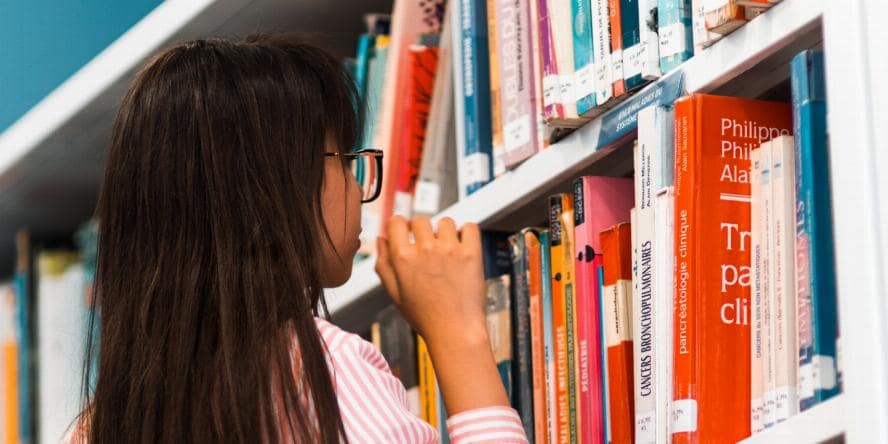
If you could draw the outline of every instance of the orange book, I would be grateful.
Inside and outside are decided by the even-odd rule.
[[[727,0],[724,5],[705,11],[705,25],[707,30],[720,34],[725,35],[729,34],[744,24],[750,18],[745,7],[740,5],[737,0]]]
[[[422,159],[422,153],[434,85],[439,48],[413,44],[409,49],[407,61],[409,67],[407,87],[402,100],[402,114],[396,148],[399,152],[397,168],[394,172],[396,179],[393,204],[393,213],[408,217],[412,216],[413,198]]]
[[[16,338],[16,324],[15,319],[16,307],[15,292],[12,285],[0,285],[0,396],[0,432],[0,442],[11,444],[17,444],[19,428],[18,369],[18,348]]]
[[[623,72],[623,51],[621,16],[621,0],[608,0],[608,5],[611,43],[611,64],[613,83],[613,97],[617,97],[625,94],[626,90]]]
[[[604,306],[607,349],[607,364],[609,415],[611,443],[630,444],[634,441],[634,387],[633,346],[631,329],[632,273],[632,249],[630,223],[622,222],[600,233],[603,261],[604,287],[602,295]]]
[[[750,435],[750,335],[748,310],[750,291],[750,150],[779,135],[791,134],[793,124],[790,104],[696,94],[679,100],[675,105],[675,269],[673,417],[672,438],[674,443],[737,442]]]
[[[417,335],[417,354],[420,392],[420,404],[421,418],[430,424],[434,428],[438,428],[438,417],[437,406],[438,408],[436,378],[430,354],[426,344],[422,337]]]
[[[534,442],[545,443],[549,435],[546,413],[547,397],[545,375],[545,357],[544,352],[542,298],[542,280],[550,277],[542,275],[542,260],[537,229],[524,229],[524,235],[527,254],[529,276],[528,280],[529,294],[529,310],[531,334],[532,381],[534,414]]]
[[[555,358],[556,388],[556,419],[555,423],[558,443],[576,442],[577,432],[577,409],[575,392],[576,388],[574,348],[573,342],[576,317],[572,309],[574,305],[573,278],[574,271],[573,250],[573,196],[567,193],[561,193],[549,197],[549,220],[550,224],[553,331]]]

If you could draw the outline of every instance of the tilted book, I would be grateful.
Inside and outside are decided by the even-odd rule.
[[[549,280],[548,271],[543,269],[541,245],[542,232],[532,228],[525,228],[520,233],[524,238],[524,242],[527,254],[530,335],[531,348],[533,405],[533,437],[536,442],[546,442],[549,435],[547,416],[548,395],[546,373],[545,336],[545,324],[543,312],[543,280]]]
[[[557,442],[575,442],[577,438],[576,427],[576,409],[574,355],[574,341],[576,316],[575,312],[573,244],[574,233],[573,226],[573,199],[571,194],[562,193],[549,197],[549,225],[551,240],[551,269],[554,342],[556,373],[556,388]]]
[[[791,133],[792,120],[789,104],[696,94],[677,101],[675,105],[675,277],[673,417],[672,438],[674,443],[699,442],[736,442],[750,435],[750,334],[748,313],[750,293],[750,170],[749,151],[769,139]]]
[[[545,359],[546,407],[546,420],[549,440],[553,443],[558,443],[558,400],[557,395],[556,350],[553,305],[553,293],[551,243],[551,232],[547,229],[539,231],[540,248],[542,300],[544,355]]]
[[[529,260],[530,252],[525,240],[525,231],[509,236],[512,264],[511,320],[512,368],[512,406],[519,412],[527,437],[534,436],[533,373],[532,364],[530,305],[531,293],[529,280],[530,276],[530,264]]]

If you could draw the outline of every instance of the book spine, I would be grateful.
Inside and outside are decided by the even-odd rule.
[[[704,49],[710,46],[721,38],[721,35],[711,32],[706,28],[705,11],[705,5],[707,0],[691,0],[692,8],[692,25],[693,31],[694,53],[698,54]]]
[[[618,97],[626,94],[626,86],[624,78],[624,47],[622,25],[622,19],[621,0],[608,0],[609,23],[611,46],[611,78],[613,82],[613,96]]]
[[[403,114],[397,149],[401,151],[398,157],[393,212],[409,218],[412,214],[414,194],[419,173],[419,167],[422,161],[423,145],[426,135],[426,125],[428,121],[438,57],[438,48],[415,45],[411,47],[406,61],[410,66],[406,91],[402,104]]]
[[[549,0],[538,0],[540,55],[542,74],[542,96],[544,117],[547,121],[561,118],[564,114],[560,93],[561,87],[556,62],[549,7]]]
[[[501,85],[501,72],[500,65],[501,59],[498,52],[499,26],[498,20],[499,6],[498,0],[487,0],[488,61],[489,67],[490,91],[490,113],[491,119],[493,176],[497,177],[505,172],[505,165],[504,161],[505,149],[503,137],[502,102],[503,92]]]
[[[776,323],[775,339],[776,371],[776,389],[775,414],[777,423],[784,421],[798,412],[798,396],[796,388],[798,358],[795,295],[795,232],[794,222],[795,210],[795,193],[794,142],[791,137],[781,137],[773,141],[771,172],[774,213],[773,225],[774,237],[773,264],[775,264],[774,281],[774,304]]]
[[[530,34],[529,0],[491,0],[496,2],[497,52],[500,59],[498,63],[500,80],[501,118],[503,151],[502,164],[507,168],[512,168],[536,153],[538,149],[533,108],[535,95],[531,61]]]
[[[534,91],[532,103],[532,117],[535,128],[536,141],[538,150],[542,150],[548,147],[552,130],[546,125],[543,94],[543,75],[541,39],[542,39],[539,16],[539,0],[530,0],[529,3],[530,12],[528,17],[529,21],[530,36],[530,54],[532,78]]]
[[[469,188],[466,159],[467,155],[467,125],[465,91],[464,79],[468,76],[464,75],[465,67],[463,61],[466,57],[466,50],[464,43],[471,44],[471,39],[464,38],[463,28],[464,18],[471,18],[471,14],[467,17],[462,11],[462,1],[452,1],[447,8],[451,19],[449,23],[452,41],[451,46],[453,50],[452,63],[453,103],[454,118],[453,127],[455,139],[455,153],[457,200],[461,200],[467,197]]]
[[[434,370],[432,366],[431,357],[427,345],[422,337],[417,336],[417,364],[419,376],[421,418],[430,424],[433,428],[437,428],[438,424],[438,414],[437,387]]]
[[[635,219],[632,223],[632,239],[635,276],[632,306],[632,330],[634,337],[634,364],[635,435],[638,443],[656,443],[657,420],[657,393],[655,388],[659,382],[656,378],[656,357],[654,346],[657,341],[657,307],[654,302],[658,296],[653,286],[658,270],[653,260],[659,253],[654,237],[654,172],[657,167],[653,164],[658,145],[657,106],[642,109],[638,114],[638,140],[634,147]]]
[[[577,401],[579,397],[578,380],[577,345],[576,341],[577,331],[577,323],[575,275],[574,259],[575,245],[574,212],[573,198],[571,194],[565,194],[562,203],[562,210],[559,217],[561,222],[563,250],[561,283],[565,301],[565,308],[567,356],[568,404],[569,432],[568,439],[570,443],[578,443],[578,419],[581,415]]]
[[[16,295],[15,288],[12,284],[0,285],[0,441],[13,444],[17,444],[19,431],[18,380],[18,344],[17,323],[15,318],[16,308]]]
[[[623,222],[601,233],[601,242],[603,254],[604,296],[606,317],[609,390],[611,438],[613,442],[634,442],[634,417],[633,359],[632,355],[633,343],[631,332],[631,314],[632,276],[630,223]]]
[[[466,195],[470,195],[492,179],[492,145],[490,71],[489,67],[486,0],[469,0],[462,3],[460,20],[453,20],[461,25],[461,43],[455,48],[459,54],[461,69],[455,74],[461,78],[463,113],[459,118],[465,119],[464,125],[465,151],[459,167],[464,170],[462,174]]]
[[[573,183],[576,260],[575,268],[577,327],[577,366],[579,385],[578,397],[579,409],[579,443],[604,443],[604,427],[602,419],[601,350],[600,311],[597,288],[598,281],[594,264],[595,250],[593,246],[594,234],[591,229],[591,189],[587,189],[585,179],[579,178]]]
[[[696,146],[697,132],[695,103],[690,98],[675,102],[675,236],[674,240],[675,258],[675,291],[673,336],[673,396],[671,434],[673,444],[698,443],[698,402],[696,390],[697,380],[697,325],[697,269],[693,256],[699,248],[697,238],[691,230],[697,226],[692,220],[693,212],[699,205],[693,191],[698,179],[695,166],[699,161]]]
[[[608,316],[607,309],[607,304],[605,300],[604,282],[603,259],[601,252],[599,252],[594,255],[593,265],[597,279],[596,293],[599,303],[600,310],[599,314],[601,321],[601,335],[600,339],[601,347],[601,374],[602,396],[602,419],[604,426],[604,443],[612,443],[611,415],[610,392],[610,383],[608,355],[607,330],[606,320]]]
[[[658,17],[659,13],[658,8],[658,0],[638,0],[640,40],[641,50],[640,56],[641,70],[641,77],[645,80],[655,80],[662,75],[660,68]]]
[[[26,443],[32,442],[33,436],[32,420],[33,408],[32,400],[35,393],[34,383],[33,352],[34,344],[32,330],[31,314],[34,306],[33,299],[30,241],[29,235],[24,231],[19,231],[16,235],[17,267],[14,279],[16,298],[15,316],[17,324],[18,354],[17,358],[18,368],[18,438],[19,442]]]
[[[765,357],[764,330],[764,316],[763,299],[765,291],[763,284],[763,264],[762,201],[762,171],[761,148],[751,150],[750,161],[752,166],[751,173],[751,244],[751,254],[752,280],[750,304],[751,324],[750,331],[751,335],[750,396],[750,425],[752,433],[760,433],[764,428],[764,361]]]
[[[763,284],[763,339],[764,349],[763,362],[764,370],[763,379],[764,383],[762,400],[763,404],[763,420],[765,428],[773,426],[776,421],[775,403],[776,377],[776,358],[774,350],[775,319],[773,315],[774,309],[774,279],[773,275],[775,271],[774,260],[773,231],[771,227],[773,223],[773,208],[771,174],[771,160],[772,142],[765,142],[760,145],[762,167],[761,172],[761,188],[762,214],[761,227],[763,236],[762,241],[763,268],[762,272]]]
[[[574,82],[576,93],[576,105],[578,115],[584,115],[596,106],[595,61],[592,34],[592,18],[590,8],[591,4],[590,0],[571,0],[571,14],[573,18],[571,24],[573,37],[574,77]]]
[[[566,121],[574,121],[578,118],[576,102],[577,97],[575,81],[574,58],[574,48],[573,48],[571,7],[569,2],[564,0],[549,0],[549,14],[551,26],[551,36],[555,53],[555,57],[560,89],[559,94],[564,114],[558,117]]]
[[[512,254],[512,269],[513,282],[511,318],[512,330],[512,344],[514,348],[512,373],[513,377],[512,386],[513,400],[512,405],[518,412],[525,430],[526,436],[534,436],[533,381],[530,314],[530,299],[528,249],[523,231],[509,237]]]
[[[656,318],[654,372],[656,383],[653,389],[657,391],[656,420],[656,443],[670,443],[672,391],[673,327],[674,270],[674,191],[671,186],[661,190],[655,201],[655,213],[656,219],[655,240],[658,250],[655,259],[659,272],[654,274],[656,293],[655,306]]]
[[[558,389],[556,367],[556,344],[554,321],[553,286],[552,277],[551,230],[542,230],[540,234],[541,273],[544,353],[545,359],[546,405],[546,418],[549,442],[558,444]]]
[[[506,274],[486,280],[487,291],[486,308],[487,325],[494,357],[504,388],[511,402],[513,398],[512,381],[512,335],[510,297],[511,280],[509,274]]]
[[[658,0],[658,25],[660,68],[663,73],[670,72],[686,60],[692,57],[694,52],[692,21],[692,11],[691,0]]]
[[[625,84],[626,91],[630,92],[641,87],[645,83],[642,74],[643,48],[641,38],[639,0],[620,0],[620,15],[623,50],[623,77]]]
[[[533,404],[533,435],[535,442],[544,443],[548,441],[547,408],[547,389],[545,373],[546,358],[544,350],[544,332],[542,279],[548,279],[548,275],[544,275],[540,248],[541,248],[539,235],[534,229],[526,229],[522,231],[527,252],[528,268],[529,309],[531,347]]]
[[[836,361],[836,344],[838,336],[834,249],[830,199],[825,95],[822,52],[805,51],[792,60],[791,73],[796,152],[796,287],[798,301],[800,405],[801,410],[806,410],[816,404],[836,395],[839,391]]]
[[[729,34],[747,22],[747,12],[745,8],[737,3],[736,0],[725,0],[714,6],[707,6],[705,9],[705,25],[707,30],[718,34],[725,35]]]
[[[562,215],[569,197],[563,193],[549,197],[549,226],[551,238],[551,259],[552,303],[556,382],[556,413],[557,443],[565,443],[569,441],[570,433],[569,390],[568,375],[573,372],[568,365],[568,345],[567,296],[565,292],[565,287],[561,282],[565,280],[566,268],[564,263],[566,244],[564,237],[564,228],[562,224]]]
[[[608,5],[608,0],[591,0],[591,5],[593,49],[593,56],[595,67],[596,103],[599,107],[609,101],[613,96],[613,85],[611,63],[611,41]]]

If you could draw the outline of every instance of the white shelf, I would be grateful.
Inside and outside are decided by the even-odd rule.
[[[740,442],[742,444],[768,444],[775,443],[788,444],[792,443],[807,444],[820,443],[840,436],[844,431],[844,395],[838,395],[799,414],[762,432]]]
[[[742,80],[750,86],[740,89],[732,86],[733,91],[748,95],[761,94],[788,78],[788,61],[799,51],[799,47],[808,47],[820,39],[818,29],[824,0],[786,0],[685,63],[679,70],[650,85],[616,108],[589,123],[556,144],[532,157],[518,167],[497,178],[475,193],[439,214],[437,218],[449,216],[459,224],[467,222],[479,223],[483,227],[510,217],[532,202],[538,201],[555,187],[574,177],[618,148],[619,143],[599,148],[601,140],[607,137],[601,128],[618,114],[636,106],[647,96],[655,95],[656,90],[679,75],[683,75],[685,89],[689,92],[712,92],[725,87],[727,83],[752,71],[756,71]],[[380,290],[380,282],[374,271],[372,261],[355,266],[351,280],[342,287],[327,290],[327,299],[332,314]],[[761,72],[754,70],[759,64],[784,67],[782,71],[771,69]]]
[[[324,0],[168,0],[162,3],[57,88],[0,135],[0,273],[0,277],[12,272],[14,232],[25,226],[38,234],[68,234],[92,215],[103,171],[103,154],[118,106],[136,71],[153,53],[173,42],[213,36],[244,36],[252,32],[292,30],[314,34],[314,39],[340,56],[353,55],[358,35],[363,29],[362,14],[391,11],[392,0],[371,0],[359,2],[331,2]]]

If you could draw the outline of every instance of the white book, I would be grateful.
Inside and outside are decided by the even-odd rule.
[[[662,74],[660,67],[658,21],[658,4],[657,0],[637,0],[639,11],[640,48],[641,74],[644,79],[653,80],[659,78]]]
[[[773,343],[774,330],[772,277],[771,273],[773,269],[773,241],[771,228],[773,216],[772,189],[770,177],[772,142],[764,142],[760,146],[761,178],[761,227],[762,239],[761,243],[762,253],[761,258],[762,300],[763,378],[762,410],[764,427],[771,427],[775,422],[775,392],[776,388],[775,365],[775,359]]]
[[[595,62],[595,84],[597,89],[596,98],[596,102],[600,107],[613,98],[613,86],[612,71],[610,27],[609,20],[608,0],[591,0],[592,31],[593,43],[593,54]]]
[[[773,315],[775,322],[774,345],[776,381],[775,396],[775,414],[777,423],[783,421],[796,414],[799,407],[797,388],[798,354],[796,316],[795,277],[795,175],[794,142],[792,136],[782,136],[772,141],[771,173],[773,212],[772,288],[773,292]]]
[[[750,376],[750,420],[751,432],[755,434],[764,430],[763,405],[763,394],[764,390],[763,371],[764,348],[763,337],[763,303],[762,250],[761,203],[762,192],[761,181],[761,150],[757,148],[750,151],[751,173],[751,227],[750,232],[752,281],[751,279],[750,316],[751,359]]]
[[[660,189],[655,200],[655,243],[657,247],[655,262],[657,269],[663,271],[654,276],[655,282],[654,287],[658,296],[655,302],[656,318],[655,365],[655,377],[658,382],[655,388],[658,394],[656,408],[656,417],[664,420],[657,420],[656,435],[658,444],[666,444],[670,442],[673,368],[673,325],[674,291],[674,188],[671,186]]]
[[[452,47],[454,51],[454,57],[452,57],[452,67],[454,116],[465,116],[464,90],[464,83],[462,74],[464,67],[463,63],[461,21],[457,19],[451,19],[449,25],[451,29]],[[467,197],[468,178],[466,172],[465,131],[465,120],[461,118],[455,118],[455,142],[457,171],[458,201]],[[462,17],[462,1],[449,1],[447,7],[448,13],[455,18]]]
[[[574,82],[575,73],[574,66],[572,20],[570,2],[562,0],[548,0],[548,13],[550,18],[551,28],[550,37],[553,43],[560,88],[558,96],[564,111],[563,119],[578,119],[576,103],[577,94]]]
[[[77,253],[68,251],[54,252],[47,251],[38,255],[38,271],[36,315],[37,341],[37,358],[38,414],[37,418],[39,442],[61,442],[67,430],[81,410],[81,393],[88,319],[88,309],[86,305],[84,269]]]

